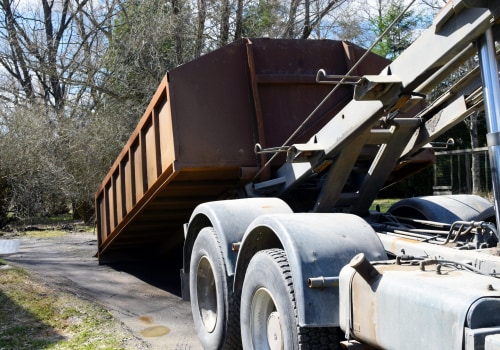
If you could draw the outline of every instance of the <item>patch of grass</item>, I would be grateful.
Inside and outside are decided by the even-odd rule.
[[[375,210],[375,209],[378,204],[380,207],[380,211],[381,213],[385,213],[393,204],[400,200],[401,199],[375,199],[370,208],[370,210]]]
[[[95,233],[95,226],[87,225],[81,221],[69,220],[60,220],[60,217],[59,217],[50,222],[50,218],[45,218],[43,224],[41,221],[35,224],[18,223],[10,225],[7,230],[0,230],[0,236],[22,237],[23,236],[37,238],[51,238],[60,237],[72,232],[78,232]]]
[[[108,311],[88,301],[83,300],[72,294],[54,289],[38,280],[22,269],[5,265],[5,261],[0,261],[0,349],[125,349],[133,337],[131,333],[120,325]]]
[[[31,230],[21,231],[17,232],[16,236],[22,237],[25,236],[35,238],[50,238],[61,237],[66,235],[69,233],[66,231],[57,230],[53,229],[55,230]]]
[[[21,232],[20,231],[17,235],[23,237],[21,236],[26,236],[36,238],[50,238],[61,237],[68,234],[68,232],[66,231],[58,230],[54,229],[51,229],[47,230],[29,230]]]

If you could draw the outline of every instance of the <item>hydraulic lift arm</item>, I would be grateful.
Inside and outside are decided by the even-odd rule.
[[[500,5],[492,1],[465,1],[449,1],[435,19],[433,24],[407,49],[377,76],[367,76],[359,80],[355,88],[355,98],[305,144],[296,144],[288,147],[287,162],[278,169],[274,178],[268,181],[252,184],[248,189],[251,194],[258,196],[272,188],[280,196],[284,196],[310,177],[328,171],[313,211],[343,211],[362,215],[366,213],[371,203],[385,183],[395,165],[404,157],[416,152],[424,145],[479,108],[479,100],[468,100],[468,96],[481,87],[477,72],[456,88],[454,93],[413,117],[405,117],[405,113],[428,93],[446,76],[475,53],[474,42],[482,42],[485,33],[492,35]],[[377,151],[356,190],[345,191],[345,185],[356,166],[357,161],[367,146],[375,147]],[[496,58],[486,66],[496,65]]]

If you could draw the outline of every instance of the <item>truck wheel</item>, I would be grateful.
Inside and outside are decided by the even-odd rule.
[[[228,285],[225,263],[220,244],[215,231],[212,227],[206,227],[201,230],[193,246],[190,264],[190,295],[193,319],[196,331],[201,343],[205,349],[228,349],[237,348],[239,343],[239,328],[238,322],[228,322],[230,289]]]
[[[243,284],[240,309],[240,322],[242,341],[244,349],[273,350],[278,349],[289,350],[298,349],[298,323],[292,277],[285,252],[281,249],[271,249],[258,252],[250,261]]]

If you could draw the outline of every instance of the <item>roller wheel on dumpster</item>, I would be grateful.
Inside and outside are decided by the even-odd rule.
[[[200,341],[205,349],[236,349],[241,347],[238,317],[231,317],[229,304],[231,289],[228,282],[224,260],[221,247],[215,231],[212,227],[206,227],[201,230],[193,246],[190,267],[190,294],[192,311],[195,328]]]

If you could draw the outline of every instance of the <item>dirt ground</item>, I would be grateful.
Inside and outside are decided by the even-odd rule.
[[[138,338],[144,342],[147,349],[195,350],[202,349],[195,333],[189,303],[181,300],[180,293],[180,284],[179,271],[170,271],[160,264],[133,263],[112,266],[100,265],[94,256],[96,252],[96,236],[91,233],[78,232],[51,238],[20,238],[21,242],[19,253],[6,257],[5,260],[19,266],[44,279],[46,283],[61,290],[68,291],[84,299],[97,302],[105,308]]]

